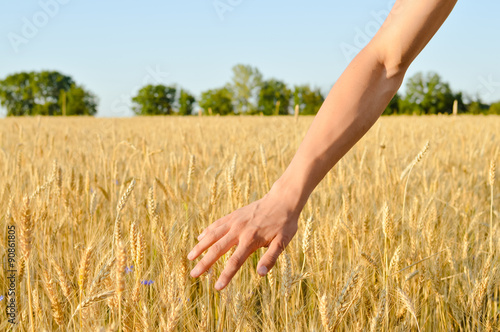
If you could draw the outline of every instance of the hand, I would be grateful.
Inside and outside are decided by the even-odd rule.
[[[257,265],[257,273],[263,277],[274,266],[279,256],[297,232],[300,209],[287,202],[294,200],[289,200],[273,186],[270,192],[260,199],[217,220],[204,230],[198,237],[199,242],[188,255],[188,259],[193,260],[209,248],[208,251],[191,272],[191,277],[197,277],[206,271],[224,254],[235,245],[238,245],[235,251],[228,261],[215,286],[218,291],[224,289],[249,256],[260,247],[269,247]]]

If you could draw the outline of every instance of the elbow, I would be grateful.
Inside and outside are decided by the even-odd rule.
[[[376,58],[379,65],[384,69],[385,73],[385,78],[389,80],[400,81],[401,84],[408,67],[411,63],[411,61],[405,58],[402,51],[395,45],[388,46],[388,43],[372,42],[372,45],[366,46],[371,48],[373,53]]]
[[[382,64],[384,67],[386,74],[386,78],[388,79],[392,79],[403,78],[405,74],[408,67],[402,62],[398,60],[401,60],[399,59],[393,59],[389,58],[382,62]]]
[[[379,64],[383,68],[384,76],[384,80],[389,88],[391,92],[391,95],[394,95],[400,88],[403,82],[404,77],[408,67],[405,63],[401,61],[397,58],[387,58]]]
[[[394,56],[391,54],[386,54],[385,56],[380,58],[379,63],[383,73],[383,78],[387,85],[391,90],[391,92],[395,92],[399,90],[403,82],[404,77],[409,66],[409,64],[404,61],[403,62],[401,57]]]
[[[410,64],[405,61],[399,56],[395,56],[391,54],[389,54],[382,58],[381,64],[384,68],[386,73],[386,78],[390,80],[402,81],[407,70]]]

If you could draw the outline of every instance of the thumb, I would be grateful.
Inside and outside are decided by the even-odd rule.
[[[257,266],[257,273],[262,276],[265,276],[269,270],[271,270],[275,264],[279,256],[284,250],[287,244],[288,244],[281,235],[277,235],[272,241],[268,249],[265,253],[261,258]]]

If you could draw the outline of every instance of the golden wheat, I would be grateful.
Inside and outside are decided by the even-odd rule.
[[[383,117],[327,175],[310,197],[300,217],[299,230],[264,280],[255,271],[266,247],[251,255],[226,289],[218,293],[213,286],[233,252],[235,246],[198,279],[191,278],[188,272],[196,263],[185,258],[202,230],[219,218],[265,195],[287,166],[312,120],[310,116],[293,117],[172,117],[121,119],[63,118],[10,118],[0,121],[0,217],[4,223],[0,230],[6,249],[9,227],[16,228],[16,295],[8,295],[9,273],[0,269],[0,306],[16,301],[18,331],[141,331],[362,331],[461,331],[498,330],[499,266],[500,261],[498,181],[495,174],[498,163],[500,117],[476,116]],[[2,307],[0,331],[11,329]],[[8,250],[1,250],[2,261],[8,263]]]

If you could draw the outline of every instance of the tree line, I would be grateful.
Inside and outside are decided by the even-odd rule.
[[[258,114],[265,115],[286,115],[298,111],[303,115],[315,115],[326,98],[319,88],[313,88],[309,85],[296,85],[292,87],[281,80],[272,78],[264,79],[260,71],[252,66],[239,64],[232,68],[232,76],[230,82],[221,87],[205,91],[197,98],[187,90],[174,85],[146,85],[139,90],[136,96],[132,96],[132,111],[137,115],[193,115],[196,107],[204,115]],[[40,72],[24,72],[11,75],[0,81],[0,104],[7,109],[7,116],[38,115],[93,115],[97,114],[98,98],[94,94],[75,82],[71,77],[55,71],[42,71]],[[383,114],[449,114],[453,112],[475,114],[500,114],[500,101],[492,104],[486,104],[478,97],[464,96],[463,92],[455,92],[436,72],[415,74],[407,80],[405,94],[396,94],[387,107]]]
[[[222,87],[208,90],[201,93],[198,99],[187,91],[174,85],[170,86],[160,85],[148,85],[142,88],[132,100],[134,113],[138,115],[169,115],[173,114],[184,115],[190,115],[194,113],[196,103],[204,115],[219,115],[242,114],[284,115],[289,114],[292,107],[299,107],[300,114],[315,114],[323,102],[324,98],[319,88],[313,89],[307,85],[302,85],[291,88],[283,81],[275,79],[264,80],[262,75],[258,69],[247,65],[237,65],[232,68],[232,76],[231,81]]]
[[[98,99],[94,94],[76,83],[71,77],[55,71],[44,71],[40,72],[25,72],[13,74],[0,81],[0,99],[1,105],[7,109],[7,116],[40,115],[94,115],[97,113]]]

